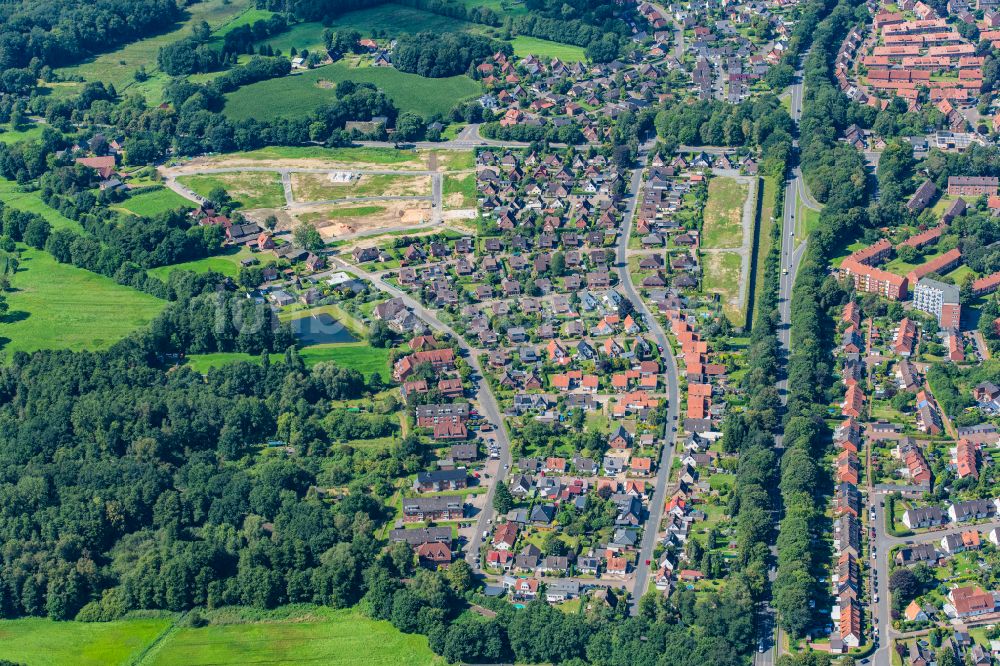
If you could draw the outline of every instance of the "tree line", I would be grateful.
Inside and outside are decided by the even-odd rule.
[[[430,78],[439,78],[453,76],[471,72],[476,64],[485,61],[498,52],[511,56],[514,51],[509,43],[491,39],[485,36],[466,33],[440,33],[422,32],[415,34],[404,34],[398,37],[393,53],[393,64],[396,69]]]

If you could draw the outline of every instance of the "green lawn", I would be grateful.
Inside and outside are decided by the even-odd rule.
[[[776,223],[774,206],[778,188],[777,180],[772,177],[766,177],[759,182],[763,182],[762,199],[759,218],[757,222],[759,228],[757,232],[758,242],[754,250],[755,271],[754,278],[754,308],[760,302],[765,286],[764,276],[766,259],[771,249],[774,240],[772,236],[773,230]],[[755,313],[747,312],[748,320],[752,323]]]
[[[534,55],[545,58],[558,58],[564,62],[582,62],[586,60],[584,48],[576,46],[525,36],[518,36],[511,40],[515,55],[519,57]]]
[[[16,182],[0,178],[0,199],[4,204],[16,209],[41,215],[55,228],[68,228],[83,233],[83,228],[79,223],[66,217],[43,202],[38,192],[20,192]]]
[[[0,621],[0,651],[2,658],[31,666],[61,666],[67,664],[78,666],[105,666],[129,663],[171,625],[171,618],[126,620],[101,623],[60,622],[39,618]]]
[[[182,664],[189,666],[265,664],[282,665],[302,664],[349,665],[362,663],[368,666],[422,666],[445,663],[430,651],[426,636],[402,634],[386,621],[374,621],[353,610],[317,610],[309,617],[281,621],[244,624],[212,625],[201,628],[181,628],[150,653],[144,663],[154,666]]]
[[[748,192],[747,186],[732,178],[724,177],[716,177],[710,181],[708,189],[708,199],[704,211],[704,222],[702,234],[702,248],[739,248],[743,243],[742,211]]]
[[[308,367],[323,361],[332,361],[340,366],[357,369],[369,378],[373,372],[379,372],[385,380],[389,378],[389,349],[371,348],[366,342],[340,343],[309,346],[298,351]],[[214,353],[188,356],[188,364],[196,371],[206,373],[208,369],[239,361],[259,362],[259,356],[240,353]],[[283,358],[283,354],[272,354],[272,361],[277,362]]]
[[[322,34],[325,28],[320,22],[307,22],[294,25],[284,32],[264,40],[262,42],[287,55],[290,53],[291,48],[295,48],[299,51],[306,49],[311,52],[323,46],[323,39]]]
[[[373,83],[387,94],[401,111],[412,111],[424,116],[447,113],[456,103],[480,94],[480,85],[465,75],[442,78],[427,78],[389,68],[363,67],[353,68],[342,61],[300,73],[250,84],[226,95],[225,114],[232,119],[240,120],[252,117],[261,120],[277,118],[297,118],[309,113],[318,107],[335,99],[335,84],[346,79]]]
[[[254,3],[249,0],[206,0],[187,6],[187,19],[172,26],[165,26],[160,34],[128,44],[112,52],[104,54],[78,65],[58,70],[59,75],[66,77],[80,76],[87,81],[100,81],[114,85],[118,92],[142,93],[150,103],[160,103],[163,87],[169,82],[170,77],[158,71],[156,62],[159,49],[190,34],[192,25],[203,20],[215,28],[224,29],[225,24],[235,20]],[[51,87],[55,95],[73,94],[83,88],[81,83]],[[134,72],[143,65],[151,78],[141,83],[134,82]]]
[[[149,295],[118,284],[109,278],[66,264],[57,263],[47,252],[26,248],[21,257],[19,270],[12,280],[13,291],[8,294],[9,310],[0,329],[5,352],[45,349],[68,349],[75,350],[104,348],[135,330],[147,325],[164,307],[165,302]]]
[[[177,181],[205,198],[216,187],[223,187],[234,200],[246,209],[267,208],[277,208],[285,205],[284,191],[277,172],[234,172],[208,175],[180,176]]]
[[[141,216],[150,217],[161,213],[182,208],[190,209],[195,207],[192,202],[173,191],[165,188],[162,188],[142,193],[131,197],[115,207]]]
[[[205,273],[209,271],[214,271],[230,277],[236,277],[240,268],[240,261],[253,255],[245,246],[240,248],[228,248],[221,254],[193,261],[154,268],[147,271],[151,276],[166,281],[173,270],[180,269],[193,271],[197,273]]]
[[[385,207],[374,205],[333,208],[329,208],[322,211],[305,213],[299,214],[298,217],[301,221],[311,223],[336,219],[349,218],[360,218],[379,214],[385,211]]]

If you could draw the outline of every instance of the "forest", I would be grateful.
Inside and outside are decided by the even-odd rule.
[[[494,54],[498,52],[511,55],[513,50],[509,43],[491,39],[487,37],[465,33],[443,33],[437,34],[425,32],[411,35],[403,34],[398,38],[393,54],[393,62],[396,69],[430,78],[440,78],[468,73],[476,63],[484,62]]]

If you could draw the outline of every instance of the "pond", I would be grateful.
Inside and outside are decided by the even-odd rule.
[[[292,320],[290,325],[294,334],[303,346],[333,343],[347,343],[358,341],[346,327],[327,313],[321,313],[313,316],[307,316]]]

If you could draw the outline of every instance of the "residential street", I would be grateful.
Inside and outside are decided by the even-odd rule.
[[[331,261],[338,269],[352,272],[360,278],[370,282],[379,289],[402,300],[406,306],[410,308],[416,316],[438,331],[446,333],[457,341],[466,354],[466,360],[474,370],[471,380],[475,386],[476,398],[482,414],[494,427],[496,439],[500,446],[500,457],[497,472],[489,486],[485,496],[484,507],[477,517],[474,538],[488,530],[491,521],[494,517],[493,498],[497,484],[503,483],[511,465],[510,443],[501,412],[478,359],[480,351],[469,345],[467,341],[449,326],[438,319],[434,313],[426,309],[417,301],[400,290],[385,282],[379,277],[357,266],[350,265],[332,256]],[[466,546],[466,559],[475,571],[479,571],[479,540],[474,540]]]
[[[664,351],[662,355],[664,362],[668,401],[668,415],[663,447],[653,494],[649,502],[649,515],[645,525],[634,579],[631,611],[634,616],[638,611],[638,601],[647,588],[650,570],[653,565],[652,558],[664,506],[674,452],[679,404],[678,372],[675,359],[665,334],[657,319],[648,309],[635,289],[628,267],[628,246],[642,181],[642,170],[650,143],[641,147],[637,160],[641,167],[633,170],[630,185],[630,198],[622,232],[618,238],[616,265],[622,290],[643,317],[649,331],[657,343]]]

